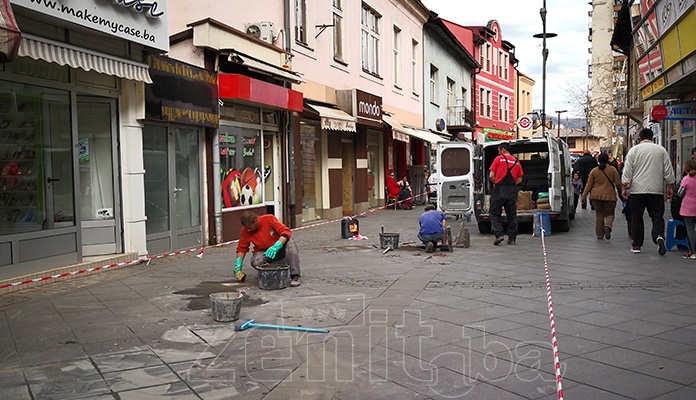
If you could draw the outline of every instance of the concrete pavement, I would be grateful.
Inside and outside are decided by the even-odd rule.
[[[241,285],[232,278],[234,246],[206,250],[201,260],[192,253],[28,289],[0,296],[0,397],[10,399],[394,399],[557,399],[541,239],[524,226],[515,246],[492,246],[493,236],[479,234],[474,223],[468,223],[472,247],[428,254],[415,242],[421,206],[414,210],[382,210],[360,218],[360,231],[368,240],[341,240],[339,222],[298,230],[293,234],[302,255],[303,286],[276,291],[259,290],[254,269],[245,264],[249,278]],[[565,399],[695,399],[696,389],[696,262],[682,259],[684,251],[674,249],[662,258],[654,245],[646,243],[641,254],[630,254],[625,222],[619,213],[611,241],[595,239],[593,211],[580,209],[571,231],[545,238]],[[214,322],[209,311],[209,293],[239,290],[246,293],[240,317],[260,323],[327,328],[329,335],[258,329],[235,331],[233,323]],[[400,248],[384,253],[379,247],[380,230],[400,233]],[[461,222],[450,220],[456,236]]]

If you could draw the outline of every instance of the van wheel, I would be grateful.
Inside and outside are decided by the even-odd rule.
[[[491,223],[486,221],[481,221],[483,222],[478,222],[478,229],[480,233],[490,233],[491,231]]]
[[[566,220],[560,220],[552,221],[553,226],[552,227],[552,232],[568,232],[570,229],[570,222],[567,218]]]

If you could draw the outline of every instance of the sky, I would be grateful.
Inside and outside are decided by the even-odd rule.
[[[578,118],[582,116],[580,104],[574,100],[568,89],[569,87],[586,88],[588,83],[587,75],[590,43],[588,39],[591,18],[587,15],[591,8],[587,0],[546,0],[546,33],[557,33],[557,38],[547,38],[546,45],[549,52],[546,69],[546,113],[548,117],[557,117],[556,110],[569,110],[561,115],[561,122],[565,118]],[[492,18],[498,21],[502,34],[502,39],[515,45],[515,54],[519,61],[518,70],[534,80],[533,95],[533,109],[542,109],[542,39],[533,38],[534,34],[541,33],[543,29],[540,13],[544,0],[488,0],[484,1],[462,0],[421,0],[425,6],[442,18],[466,26],[485,26]]]

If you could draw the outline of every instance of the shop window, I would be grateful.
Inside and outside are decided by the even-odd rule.
[[[322,196],[322,185],[321,170],[322,172],[321,132],[318,125],[307,124],[303,123],[301,126],[302,182],[302,222],[309,222],[322,219],[323,215]]]
[[[261,131],[257,129],[225,125],[221,125],[218,131],[218,137],[220,157],[220,168],[222,187],[222,203],[224,208],[241,207],[262,204],[264,200],[264,170],[262,156],[262,144]]]
[[[68,92],[28,85],[0,82],[0,235],[23,233],[75,225],[73,161],[73,143],[71,139],[70,97]]]

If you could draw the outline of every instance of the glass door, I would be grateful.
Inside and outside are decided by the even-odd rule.
[[[116,99],[78,96],[77,101],[78,148],[79,182],[81,204],[80,206],[83,256],[121,253],[121,243],[120,209],[119,204],[117,171],[118,159],[116,137],[117,128],[116,123]]]
[[[145,172],[145,204],[147,240],[148,251],[154,255],[192,247],[200,246],[202,242],[202,214],[201,209],[202,199],[200,153],[200,131],[195,128],[189,128],[146,125],[143,130],[143,152]]]
[[[171,139],[174,147],[174,168],[175,174],[173,174],[174,182],[173,194],[176,213],[176,223],[174,232],[176,249],[182,249],[200,246],[202,241],[201,199],[202,195],[199,138],[199,129],[193,128],[174,127],[172,131]]]

